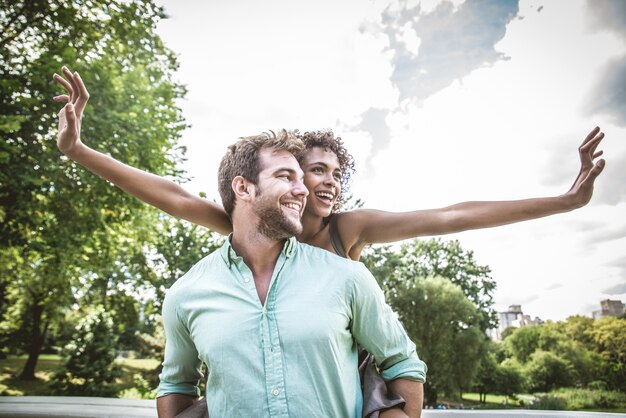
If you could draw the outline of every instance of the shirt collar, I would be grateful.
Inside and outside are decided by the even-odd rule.
[[[232,232],[224,242],[223,246],[219,249],[221,257],[230,269],[232,263],[244,262],[242,258],[236,254],[235,250],[232,247],[231,241],[232,237]],[[295,237],[291,237],[285,241],[281,253],[287,259],[291,258],[295,253],[297,245],[297,241]]]

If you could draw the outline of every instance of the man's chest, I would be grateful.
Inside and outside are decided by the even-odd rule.
[[[247,357],[252,358],[262,356],[265,350],[279,350],[287,355],[298,352],[300,356],[307,356],[301,350],[323,352],[325,347],[350,347],[352,343],[350,328],[351,309],[344,285],[325,280],[301,279],[297,282],[286,283],[280,276],[270,287],[264,305],[260,301],[253,279],[227,286],[206,289],[193,297],[188,306],[188,325],[191,336],[203,361],[216,366],[227,359]]]

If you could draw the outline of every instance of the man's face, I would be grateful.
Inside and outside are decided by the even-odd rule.
[[[259,155],[259,159],[261,170],[258,177],[258,183],[255,188],[253,207],[259,219],[259,231],[269,238],[279,240],[300,234],[302,230],[301,218],[306,202],[308,191],[303,183],[303,173],[295,157],[287,151],[276,151],[269,149],[262,149]]]

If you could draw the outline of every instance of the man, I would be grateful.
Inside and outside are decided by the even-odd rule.
[[[164,302],[163,315],[166,332],[166,347],[157,404],[160,417],[173,417],[198,398],[201,360],[207,364],[209,372],[206,391],[209,415],[215,417],[361,417],[361,400],[355,339],[375,357],[383,377],[391,390],[405,399],[404,413],[411,417],[420,417],[426,368],[393,312],[384,302],[382,292],[363,264],[341,258],[324,250],[299,243],[293,238],[302,230],[301,217],[308,193],[302,181],[303,174],[294,155],[302,144],[285,130],[278,135],[270,134],[244,138],[230,148],[220,165],[219,186],[224,207],[232,221],[234,231],[222,248],[202,260],[172,286]]]

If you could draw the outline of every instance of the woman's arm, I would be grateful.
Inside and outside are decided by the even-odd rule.
[[[509,201],[487,201],[465,202],[442,208],[395,213],[373,210],[359,210],[345,213],[338,218],[337,224],[349,254],[353,259],[367,243],[378,243],[391,242],[421,236],[441,235],[475,229],[487,228],[529,220],[574,210],[587,204],[592,197],[594,181],[604,168],[605,163],[603,159],[594,162],[603,152],[595,150],[605,135],[596,127],[585,139],[579,148],[581,169],[573,185],[568,192],[560,196]]]
[[[54,101],[68,101],[59,113],[59,132],[57,142],[58,148],[71,159],[95,174],[111,182],[133,196],[172,215],[206,227],[221,234],[232,233],[232,225],[225,211],[220,205],[190,194],[179,185],[166,179],[129,166],[90,148],[81,141],[80,134],[82,114],[89,98],[89,94],[79,74],[71,71],[64,66],[62,70],[66,79],[57,74],[54,75],[54,80],[66,89],[67,95],[55,96]]]

